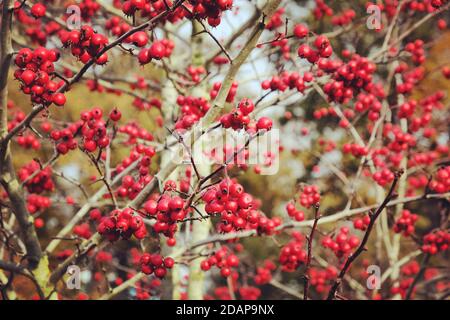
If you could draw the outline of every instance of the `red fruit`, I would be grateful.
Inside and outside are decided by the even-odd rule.
[[[35,80],[36,76],[36,75],[33,71],[26,69],[28,70],[23,71],[21,75],[20,74],[20,78],[24,83],[24,84],[28,86],[29,85]]]
[[[60,93],[55,93],[52,98],[52,102],[58,106],[63,106],[66,102],[66,98],[64,94]]]
[[[258,130],[267,130],[267,131],[271,130],[273,124],[271,119],[267,117],[263,117],[258,120],[257,125],[256,125]]]
[[[109,116],[109,118],[113,121],[119,121],[121,118],[121,112],[116,108],[114,108],[111,112]]]
[[[94,152],[96,150],[97,146],[96,142],[92,140],[86,140],[84,143],[84,147],[86,151],[90,152]]]
[[[166,49],[164,45],[160,42],[154,42],[151,47],[150,46],[149,53],[150,57],[158,60],[162,59],[165,55]]]
[[[309,32],[309,28],[302,24],[297,24],[294,28],[293,32],[295,36],[299,38],[303,38],[307,36]]]
[[[46,12],[46,7],[44,4],[40,3],[37,3],[33,5],[31,9],[31,13],[36,19],[45,16]]]

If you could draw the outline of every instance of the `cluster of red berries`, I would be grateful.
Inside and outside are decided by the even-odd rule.
[[[267,22],[266,27],[267,30],[274,30],[283,25],[284,21],[283,17],[282,16],[285,12],[285,8],[281,7],[282,8],[278,8],[272,16],[270,20]]]
[[[83,138],[83,147],[85,151],[90,152],[95,152],[97,148],[101,149],[105,148],[109,145],[110,141],[107,132],[107,123],[102,119],[103,113],[100,108],[96,107],[91,110],[81,112],[80,118],[83,123],[81,127],[81,134]]]
[[[414,233],[415,229],[414,225],[418,219],[420,217],[416,214],[412,214],[409,210],[403,210],[401,215],[395,222],[393,229],[395,233],[401,233],[406,237]]]
[[[360,230],[365,231],[369,225],[371,220],[369,215],[365,215],[361,218],[357,218],[353,220],[353,224],[354,228]]]
[[[431,190],[432,190],[438,193],[442,193],[449,192],[450,190],[450,166],[445,166],[447,167],[440,168],[437,172],[434,179],[431,181],[429,186]]]
[[[121,18],[117,16],[113,16],[105,22],[105,29],[110,31],[114,36],[119,37],[130,30],[132,28],[131,27],[128,23],[124,22]],[[125,42],[130,40],[131,39],[126,38]]]
[[[219,268],[221,276],[226,277],[230,276],[232,272],[232,268],[238,267],[239,263],[239,258],[233,253],[231,249],[226,246],[223,246],[208,258],[204,260],[200,263],[200,266],[203,271],[209,271],[213,265]]]
[[[138,239],[142,239],[146,236],[147,232],[144,222],[141,216],[134,214],[132,209],[126,208],[122,210],[114,210],[107,216],[101,218],[96,230],[110,241],[115,241],[120,238],[125,239],[129,239],[133,235]]]
[[[131,122],[119,127],[118,132],[121,133],[128,135],[128,139],[127,144],[131,145],[135,145],[138,141],[139,140],[149,141],[153,141],[154,139],[153,135],[147,130],[146,129],[139,126],[137,122]]]
[[[334,25],[340,26],[344,26],[350,24],[356,16],[356,12],[352,9],[347,9],[349,10],[346,10],[339,15],[336,15],[332,17],[331,22]]]
[[[286,71],[283,71],[280,76],[275,76],[271,78],[273,79],[268,80],[264,80],[261,84],[262,89],[267,90],[269,89],[273,91],[278,90],[282,92],[288,89],[297,89],[297,91],[303,93],[306,88],[305,82],[310,82],[313,80],[313,76],[311,72],[306,72],[302,77],[299,73],[295,72],[290,73]]]
[[[159,254],[144,253],[141,257],[140,260],[141,271],[148,275],[153,274],[159,278],[164,278],[167,272],[167,269],[171,269],[175,264],[174,260],[170,257],[164,257]]]
[[[26,134],[21,136],[20,135],[17,139],[17,144],[18,142],[19,146],[29,149],[39,150],[41,146],[41,144],[37,137],[36,137],[32,134]]]
[[[32,214],[44,211],[50,207],[52,202],[50,198],[43,196],[42,196],[35,194],[30,194],[27,198],[27,208],[31,215]]]
[[[352,143],[345,143],[342,149],[343,153],[347,154],[351,153],[352,155],[356,157],[360,157],[368,155],[368,151],[367,147]]]
[[[54,191],[55,186],[51,178],[52,170],[50,166],[45,167],[47,168],[42,169],[38,162],[32,160],[31,162],[23,166],[18,172],[18,176],[21,182],[25,181],[25,186],[28,192],[33,193],[39,194],[45,191]],[[29,179],[33,174],[34,176],[33,178]]]
[[[188,0],[191,6],[191,10],[194,16],[194,17],[202,19],[207,19],[208,24],[212,27],[218,26],[221,22],[221,17],[223,12],[231,9],[233,5],[233,0]]]
[[[294,272],[302,264],[306,262],[307,256],[307,252],[303,248],[304,239],[303,235],[298,232],[293,232],[292,235],[293,239],[288,243],[282,247],[279,257],[279,261],[282,266],[282,270],[286,272]]]
[[[226,101],[226,102],[231,103],[233,102],[235,98],[237,93],[238,84],[235,80],[232,84],[227,96]],[[222,85],[222,83],[220,82],[215,82],[212,87],[212,88],[210,92],[210,97],[211,99],[215,99],[217,96]]]
[[[81,121],[78,122],[74,123],[65,128],[61,130],[52,130],[50,133],[50,137],[56,144],[56,149],[58,153],[63,155],[68,153],[71,150],[75,150],[79,144],[75,138],[79,131],[79,129],[82,125]]]
[[[325,36],[319,34],[314,41],[315,50],[307,44],[303,44],[299,46],[298,51],[298,56],[301,58],[307,59],[310,63],[314,64],[321,58],[328,58],[332,55],[333,51],[329,39]]]
[[[324,0],[315,0],[315,8],[313,9],[313,13],[316,20],[319,20],[325,17],[326,16],[332,16],[333,14],[333,9],[326,4]]]
[[[256,271],[256,275],[254,277],[255,284],[262,285],[269,283],[272,279],[272,272],[276,270],[276,266],[273,262],[269,260],[265,260],[263,266],[261,266],[257,267]]]
[[[253,101],[249,99],[245,98],[239,102],[238,106],[231,111],[231,112],[224,115],[220,118],[220,122],[224,128],[231,128],[237,130],[247,127],[251,120],[249,115],[253,111],[255,107]]]
[[[26,48],[20,49],[15,58],[15,63],[19,68],[14,73],[15,78],[21,81],[21,90],[26,94],[31,95],[31,102],[48,105],[52,103],[61,106],[65,104],[66,98],[63,93],[57,92],[64,84],[64,81],[57,82],[51,81],[50,76],[55,72],[54,64],[59,58],[59,52],[55,49],[47,49],[43,47],[39,47],[33,50]]]
[[[423,244],[421,248],[423,252],[428,253],[432,255],[436,254],[439,252],[448,250],[450,245],[450,234],[448,231],[440,230],[429,233],[423,237]]]
[[[345,227],[341,227],[339,231],[334,240],[329,236],[325,236],[322,240],[322,246],[329,249],[333,250],[337,257],[341,257],[349,255],[353,249],[355,249],[361,243],[358,237],[349,234],[349,228]]]
[[[359,113],[361,113],[367,110],[369,110],[368,117],[368,119],[372,121],[376,121],[379,117],[380,112],[382,108],[382,104],[381,103],[374,94],[361,92],[357,97],[357,100],[354,106],[355,106],[355,110]]]
[[[394,180],[395,176],[393,172],[390,170],[386,168],[384,170],[378,171],[373,174],[373,178],[377,183],[379,185],[383,187],[385,186]]]
[[[184,129],[186,130],[190,128],[202,118],[210,108],[208,100],[203,97],[185,96],[179,96],[177,99],[177,103],[180,107],[181,115],[180,119],[176,122],[175,127],[178,130]]]
[[[286,210],[289,216],[297,221],[303,221],[305,218],[305,213],[301,210],[297,210],[294,203],[293,202],[289,202],[286,206]]]
[[[261,291],[259,288],[251,286],[243,286],[238,289],[241,299],[246,300],[258,300],[258,299],[261,295]]]
[[[383,128],[384,130],[383,134],[392,140],[387,146],[391,151],[398,152],[408,150],[408,148],[416,146],[416,137],[408,132],[403,132],[400,126],[396,125],[388,124]]]
[[[270,42],[270,45],[275,48],[278,47],[280,48],[280,51],[284,59],[289,60],[290,58],[290,51],[289,40],[284,33],[279,33],[276,39]],[[262,47],[261,43],[258,47]]]
[[[397,83],[396,88],[397,93],[403,94],[407,94],[411,93],[415,85],[424,78],[425,74],[425,69],[421,66],[408,70],[408,66],[405,64],[400,64],[396,72],[402,74],[402,83]]]
[[[340,66],[333,74],[333,81],[327,82],[324,86],[324,91],[328,96],[329,100],[341,103],[344,103],[353,97],[353,95],[363,89],[367,92],[370,92],[373,86],[372,78],[377,66],[366,58],[356,54],[352,54],[350,61]]]
[[[85,64],[89,62],[93,58],[95,58],[95,62],[100,65],[106,64],[108,60],[108,56],[106,52],[98,57],[98,55],[108,43],[108,39],[104,34],[96,33],[92,27],[88,25],[83,25],[80,30],[75,30],[67,31],[62,29],[59,33],[59,37],[64,47],[70,47],[71,52],[74,56],[78,57],[81,62]]]
[[[335,280],[338,274],[338,270],[333,266],[330,265],[324,269],[315,268],[313,267],[309,269],[308,275],[310,280],[309,281],[310,285],[315,288],[315,291],[320,294],[326,293],[329,289],[331,282]]]
[[[174,41],[167,39],[160,40],[154,41],[150,47],[141,49],[138,55],[138,60],[141,65],[150,63],[152,59],[159,60],[165,58],[170,57],[175,46]]]
[[[417,41],[407,43],[405,47],[405,50],[411,54],[413,62],[417,65],[420,65],[424,63],[426,59],[425,55],[425,51],[423,47],[424,43],[423,40],[418,39]]]
[[[89,239],[92,235],[92,231],[91,233],[90,227],[88,223],[82,223],[78,225],[76,225],[73,229],[73,233],[79,237],[86,239]]]
[[[135,198],[139,193],[153,178],[149,173],[149,167],[151,163],[151,157],[147,155],[143,155],[138,164],[138,168],[139,176],[135,179],[133,176],[129,175],[124,176],[121,181],[121,184],[117,190],[117,195],[122,198],[127,198],[131,200]],[[138,153],[137,159],[134,151],[131,157],[136,162],[139,158],[140,154]]]
[[[191,79],[194,83],[199,83],[201,79],[201,75],[205,74],[206,72],[205,68],[202,66],[197,67],[191,66],[190,65],[187,69],[187,72]]]
[[[307,185],[305,186],[304,186],[301,192],[299,197],[299,201],[302,206],[306,208],[309,208],[316,205],[320,202],[320,195],[318,186],[314,185]]]
[[[81,16],[84,21],[90,21],[91,19],[97,12],[101,7],[101,6],[97,1],[93,0],[83,0],[79,2],[79,7],[81,11]]]
[[[166,193],[165,193],[157,199],[150,199],[145,203],[143,208],[148,217],[156,218],[156,222],[153,226],[153,230],[158,233],[161,233],[170,239],[174,238],[174,235],[177,230],[177,222],[184,220],[188,213],[185,207],[185,200],[178,196],[172,196]],[[172,239],[169,243],[174,241],[176,239]]]
[[[206,202],[205,210],[209,215],[220,214],[221,220],[217,227],[219,232],[227,233],[244,229],[256,229],[259,234],[266,234],[270,235],[275,232],[275,228],[281,224],[281,220],[277,217],[270,219],[266,217],[258,210],[259,202],[255,199],[249,193],[245,193],[244,188],[240,184],[233,180],[226,178],[220,182],[217,186],[210,187],[202,196],[202,200]]]

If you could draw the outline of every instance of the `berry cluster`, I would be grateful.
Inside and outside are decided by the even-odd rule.
[[[83,25],[80,30],[75,30],[67,31],[62,29],[59,33],[59,37],[64,47],[68,47],[71,49],[71,53],[78,58],[82,63],[86,64],[93,58],[95,58],[95,63],[101,65],[105,64],[108,60],[108,56],[106,52],[98,56],[99,54],[108,43],[108,39],[104,34],[96,33],[92,27],[88,25]]]
[[[322,269],[311,267],[308,273],[310,283],[315,289],[318,294],[326,293],[329,289],[331,281],[334,281],[338,274],[337,268],[330,266],[326,267],[328,268]]]
[[[177,222],[182,221],[186,216],[188,212],[185,208],[186,203],[181,197],[177,196],[171,196],[166,193],[162,195],[157,200],[151,199],[146,202],[143,207],[146,214],[150,217],[155,218],[157,220],[153,226],[155,232],[164,234],[167,238],[173,238],[175,233],[177,230]]]
[[[235,80],[232,84],[227,96],[226,101],[226,102],[231,103],[233,102],[235,98],[237,93],[238,84]],[[217,96],[221,87],[221,82],[215,82],[212,87],[211,91],[210,92],[210,97],[211,99],[215,99]]]
[[[357,219],[353,220],[353,224],[354,228],[360,230],[365,231],[369,225],[371,220],[369,215],[364,215],[364,217],[360,218],[355,218]]]
[[[383,187],[385,186],[394,180],[395,175],[394,174],[392,171],[386,168],[384,170],[378,171],[373,174],[373,178],[377,183],[379,185]]]
[[[409,42],[405,47],[405,50],[411,54],[413,62],[417,65],[420,65],[424,63],[426,58],[425,55],[425,51],[423,47],[424,43],[422,40],[419,39],[413,42]]]
[[[233,253],[231,249],[223,245],[220,249],[215,252],[215,253],[205,260],[201,262],[200,266],[203,271],[209,271],[213,265],[219,268],[221,276],[226,277],[230,276],[232,272],[232,268],[238,267],[239,263],[239,258]]]
[[[307,256],[307,252],[303,249],[304,237],[298,232],[293,232],[292,235],[293,239],[289,243],[282,247],[280,252],[279,261],[282,266],[282,270],[286,272],[292,272],[296,270],[300,265],[306,262]]]
[[[156,277],[160,278],[164,278],[167,272],[167,269],[171,269],[174,265],[174,260],[170,257],[163,257],[159,254],[153,254],[145,253],[141,256],[140,261],[141,271],[146,274],[149,275],[153,273]]]
[[[30,194],[27,198],[27,208],[31,215],[32,214],[44,211],[50,207],[52,202],[50,198],[43,196],[42,196],[35,194]]]
[[[423,252],[428,253],[432,255],[436,254],[439,252],[448,250],[450,245],[450,233],[443,230],[439,230],[429,233],[423,237],[423,244],[421,248]]]
[[[73,233],[78,236],[85,239],[89,239],[92,235],[89,224],[87,223],[81,223],[83,224],[76,225],[73,229]]]
[[[368,155],[368,151],[367,147],[352,143],[345,143],[342,148],[343,153],[347,154],[351,153],[353,156],[358,157],[362,157]]]
[[[102,119],[103,113],[101,109],[97,107],[91,110],[82,112],[80,116],[81,120],[84,123],[81,127],[81,133],[83,140],[83,147],[85,151],[90,152],[95,152],[97,148],[101,149],[105,148],[109,145],[110,141],[107,132],[107,123]]]
[[[376,121],[379,117],[380,112],[382,108],[382,104],[381,103],[374,94],[361,92],[357,97],[357,100],[354,106],[356,112],[361,113],[367,110],[369,110],[368,116],[369,120],[374,121]]]
[[[152,59],[159,60],[170,57],[175,45],[173,41],[166,39],[154,41],[150,47],[141,49],[138,55],[138,60],[141,65],[150,63]]]
[[[201,79],[201,75],[205,74],[206,73],[206,69],[202,66],[197,67],[191,66],[190,65],[187,69],[187,72],[191,79],[194,83],[199,83]]]
[[[286,205],[286,210],[289,216],[297,221],[303,221],[305,218],[305,214],[303,211],[299,210],[297,210],[294,203],[290,202]]]
[[[186,130],[190,128],[202,118],[210,108],[210,105],[206,98],[201,97],[185,96],[179,96],[177,99],[177,103],[180,107],[181,115],[180,119],[175,123],[175,128],[179,130],[184,129]]]
[[[218,26],[221,22],[221,17],[223,12],[231,9],[233,5],[233,0],[219,0],[215,1],[211,0],[189,0],[190,5],[193,6],[191,10],[194,16],[194,17],[202,19],[207,19],[208,24],[212,27]]]
[[[355,249],[361,243],[358,237],[349,234],[349,228],[345,227],[341,227],[339,231],[334,240],[329,236],[325,236],[322,240],[322,246],[329,249],[333,250],[337,257],[341,257],[349,255],[353,249]]]
[[[277,226],[281,224],[281,220],[276,217],[270,219],[266,217],[258,209],[259,202],[251,195],[244,192],[244,188],[240,184],[233,180],[227,178],[221,181],[218,186],[211,186],[202,196],[202,200],[206,202],[205,210],[209,215],[220,214],[221,220],[217,227],[220,232],[227,233],[244,229],[257,229],[259,234],[266,234],[270,235],[274,233]]]
[[[277,9],[269,21],[267,22],[266,27],[267,30],[274,30],[283,25],[284,21],[283,17],[282,16],[285,12],[285,8],[280,8],[278,9]]]
[[[146,236],[147,232],[143,219],[138,215],[134,215],[133,210],[129,208],[126,208],[122,210],[114,210],[107,216],[101,218],[96,230],[110,241],[115,241],[120,238],[125,239],[129,239],[133,235],[138,239],[142,239]]]
[[[316,20],[320,20],[326,16],[332,16],[333,14],[333,9],[326,4],[324,0],[315,0],[315,5],[316,5],[313,11],[314,16]]]
[[[82,122],[77,122],[61,130],[52,130],[50,133],[50,137],[56,144],[56,149],[58,153],[63,155],[68,153],[71,150],[75,150],[79,144],[75,138],[76,134],[79,132],[79,128],[82,126]]]
[[[271,78],[273,79],[263,81],[261,84],[262,89],[267,90],[269,89],[273,91],[278,90],[282,92],[288,89],[297,89],[297,91],[303,93],[306,88],[305,82],[310,82],[314,79],[312,73],[307,72],[301,77],[299,73],[295,72],[290,73],[286,71],[283,71],[280,76],[275,76]]]
[[[30,134],[24,134],[26,135],[19,136],[17,139],[17,143],[22,147],[29,149],[39,150],[41,146],[41,144],[37,137],[34,136],[36,135]]]
[[[39,163],[33,160],[31,162],[23,166],[18,172],[18,176],[21,182],[25,182],[25,186],[28,192],[33,193],[39,194],[45,191],[54,191],[55,186],[51,178],[52,170],[50,166],[42,169]],[[33,175],[33,178],[29,178]]]
[[[414,233],[415,229],[414,225],[418,219],[418,215],[412,213],[408,210],[403,210],[401,215],[395,222],[393,229],[395,233],[401,233],[406,237]]]
[[[352,22],[356,15],[356,13],[354,10],[350,9],[349,9],[347,10],[346,10],[339,15],[336,15],[332,17],[331,22],[334,25],[340,26],[344,26],[349,24]]]
[[[313,64],[317,62],[321,58],[328,58],[332,55],[333,51],[329,40],[326,36],[320,35],[316,37],[314,42],[315,50],[308,45],[304,44],[300,45],[297,52],[299,57],[306,59]]]
[[[53,49],[50,50],[43,47],[39,47],[33,50],[26,48],[20,49],[15,58],[14,62],[19,68],[14,73],[15,78],[21,81],[21,90],[26,94],[30,95],[32,103],[49,105],[53,103],[59,106],[63,106],[66,102],[66,98],[63,93],[57,92],[64,84],[64,81],[56,82],[52,81],[50,77],[55,71],[54,63],[59,59],[59,54],[57,50]]]
[[[144,151],[139,152],[137,151],[133,151],[130,159],[134,159],[131,161],[137,161],[142,153],[143,154],[142,158],[139,160],[138,167],[139,176],[135,179],[132,175],[127,175],[122,178],[121,183],[117,191],[117,195],[122,198],[127,198],[131,200],[135,198],[144,187],[146,185],[152,180],[152,176],[149,173],[149,167],[151,163],[151,155],[147,154],[152,154],[153,148],[148,149],[144,147]],[[122,168],[123,164],[119,167]],[[135,149],[141,149],[140,147]]]
[[[276,267],[274,263],[273,262],[269,260],[265,260],[263,266],[257,267],[256,271],[256,275],[254,277],[255,284],[262,285],[269,283],[272,279],[272,272],[275,271]]]
[[[231,128],[237,130],[247,127],[251,120],[249,114],[253,111],[255,107],[253,102],[249,99],[245,98],[239,102],[237,108],[234,108],[231,112],[224,115],[220,118],[221,125],[225,128]]]
[[[318,204],[320,200],[320,195],[318,186],[314,185],[307,185],[305,186],[304,186],[301,192],[299,197],[299,201],[302,206],[306,208],[309,208]]]
[[[119,37],[130,30],[132,28],[131,27],[128,23],[124,22],[121,18],[117,16],[113,16],[105,22],[105,29],[110,31],[114,36]],[[127,41],[131,40],[127,38],[126,41]]]
[[[429,186],[431,190],[432,190],[438,193],[444,193],[450,191],[450,166],[446,166],[438,170],[436,174],[434,179],[431,181]]]
[[[353,54],[349,62],[342,65],[334,72],[332,81],[328,82],[324,85],[324,92],[328,95],[328,99],[335,102],[344,103],[353,97],[354,93],[363,89],[368,92],[370,92],[373,86],[372,77],[376,69],[376,65],[367,59],[356,54]]]

